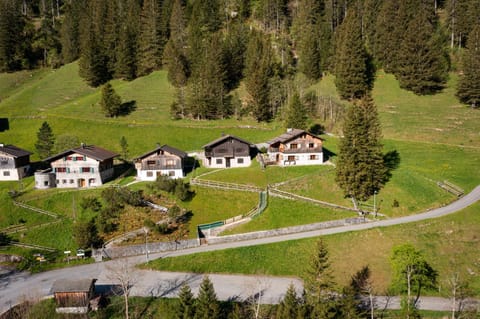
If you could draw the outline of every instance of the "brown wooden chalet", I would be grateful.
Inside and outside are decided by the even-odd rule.
[[[249,142],[237,137],[230,135],[226,135],[203,146],[205,158],[204,163],[205,167],[218,168],[243,167],[251,166],[252,144]]]
[[[79,280],[58,280],[54,282],[51,291],[54,297],[57,313],[84,314],[88,312],[90,308],[90,300],[94,297],[95,291],[95,285],[96,279],[83,279]]]
[[[268,146],[267,155],[268,159],[267,162],[271,164],[275,164],[283,166],[292,165],[317,165],[323,163],[323,140],[319,137],[300,129],[288,129],[287,132],[267,142]]]
[[[140,156],[134,160],[137,173],[137,180],[146,181],[155,181],[158,176],[163,175],[168,176],[171,178],[184,178],[185,161],[189,154],[170,146],[164,145],[156,148]]]
[[[26,176],[30,167],[30,158],[31,152],[27,151],[13,145],[0,144],[0,181],[6,181],[19,180]]]

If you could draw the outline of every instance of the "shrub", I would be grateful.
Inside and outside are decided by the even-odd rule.
[[[99,212],[102,207],[102,205],[98,199],[99,198],[93,197],[86,197],[81,199],[80,207],[84,210],[90,209],[91,210],[95,212]]]

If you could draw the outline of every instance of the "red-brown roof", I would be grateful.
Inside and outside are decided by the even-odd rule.
[[[62,157],[66,156],[70,154],[77,153],[94,159],[100,161],[104,161],[104,160],[113,158],[119,155],[119,154],[110,151],[93,145],[83,145],[80,147],[71,149],[55,155],[45,159],[45,161],[50,162]]]

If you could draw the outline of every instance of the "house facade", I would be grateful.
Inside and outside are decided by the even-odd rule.
[[[204,166],[214,168],[247,167],[251,165],[252,147],[252,143],[231,135],[226,135],[204,146]]]
[[[17,147],[13,145],[0,144],[0,181],[12,181],[19,180],[27,176],[30,166],[30,152]]]
[[[267,163],[283,166],[300,165],[316,165],[323,164],[323,140],[319,137],[300,129],[288,129],[287,132],[267,142],[268,146],[267,153]]]
[[[48,158],[44,160],[50,163],[52,171],[55,175],[56,187],[61,188],[83,188],[100,186],[114,176],[114,166],[113,160],[118,154],[93,145],[84,145],[83,143],[81,147],[68,150]],[[43,182],[36,179],[36,187],[40,188],[37,182]]]
[[[163,175],[168,176],[173,179],[184,177],[185,161],[188,156],[187,153],[167,145],[163,145],[158,147],[155,149],[140,156],[134,160],[137,173],[137,180],[144,181],[155,181],[157,177]]]

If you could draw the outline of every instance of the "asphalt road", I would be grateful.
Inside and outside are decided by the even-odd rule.
[[[128,263],[133,284],[131,295],[144,296],[160,296],[171,297],[177,295],[179,287],[185,282],[196,292],[204,275],[184,273],[162,272],[134,269],[134,265],[145,262],[145,256],[137,256],[123,259],[49,271],[37,274],[18,273],[0,277],[0,314],[10,307],[24,300],[39,299],[51,294],[50,290],[54,281],[60,279],[74,279],[97,278],[97,285],[109,286],[118,282],[111,274],[122,265]],[[165,253],[151,254],[150,259],[171,256],[177,256],[195,253],[271,243],[319,236],[402,224],[440,217],[456,212],[480,200],[480,186],[477,186],[474,190],[457,201],[446,206],[419,214],[361,224],[272,237],[253,240],[213,245],[206,245],[195,248]],[[261,303],[276,303],[282,298],[289,284],[293,283],[297,289],[301,291],[302,283],[298,278],[258,276],[209,274],[220,299],[243,299],[261,292]],[[422,297],[420,304],[421,309],[440,310],[449,310],[451,306],[448,299],[429,297]],[[391,298],[389,302],[389,307],[394,309],[398,307],[399,303],[397,298]],[[378,303],[386,302],[382,297],[378,297]]]

